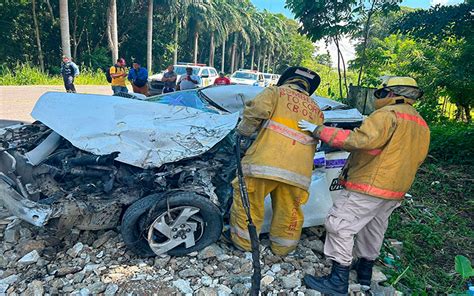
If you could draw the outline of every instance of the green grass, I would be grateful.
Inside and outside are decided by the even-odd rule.
[[[385,271],[392,277],[388,280],[391,284],[409,265],[409,268],[394,287],[411,295],[430,295],[448,293],[461,293],[467,289],[465,281],[454,271],[454,257],[459,254],[474,259],[474,192],[472,168],[472,159],[463,158],[459,155],[472,155],[473,146],[469,145],[473,138],[462,138],[472,131],[473,125],[456,126],[448,125],[432,126],[432,142],[430,155],[420,169],[410,192],[414,196],[405,200],[400,208],[396,210],[391,217],[389,226],[385,238],[391,238],[403,242],[403,249],[399,258],[395,255],[395,259]],[[381,259],[387,262],[387,258],[397,253],[386,244],[383,249]],[[459,142],[452,145],[453,137]],[[450,153],[454,153],[453,157],[449,157]]]
[[[42,73],[38,68],[25,65],[18,64],[13,70],[5,67],[0,68],[0,85],[62,85],[63,81],[61,75],[51,75],[47,73]],[[85,67],[80,67],[80,75],[75,80],[75,84],[82,85],[106,85],[108,84],[106,80],[105,75],[101,70],[92,70]]]

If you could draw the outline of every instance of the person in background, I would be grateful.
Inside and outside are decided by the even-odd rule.
[[[132,68],[129,72],[128,76],[128,80],[130,81],[134,93],[139,93],[144,95],[147,96],[149,95],[148,88],[148,72],[146,68],[142,67],[141,68],[141,63],[135,60],[132,64]]]
[[[174,67],[175,66],[171,65],[169,66],[168,66],[167,70],[168,71],[163,74],[162,82],[164,82],[163,94],[164,93],[174,92],[176,89],[176,85],[177,75],[175,71],[174,73]]]
[[[73,62],[69,56],[63,55],[62,60],[61,70],[61,74],[63,78],[65,88],[68,93],[76,93],[76,90],[74,84],[74,80],[80,73],[78,66]]]
[[[110,67],[109,71],[110,75],[112,78],[111,86],[114,94],[121,92],[123,92],[128,93],[128,89],[126,86],[126,79],[127,75],[125,65],[126,67],[126,62],[124,58],[119,58],[114,66]]]
[[[230,79],[224,76],[226,75],[222,72],[220,72],[219,75],[219,77],[215,80],[214,85],[227,85],[231,84]]]
[[[375,112],[365,119],[362,125],[352,131],[344,129],[316,124],[301,120],[298,125],[302,130],[311,132],[314,137],[330,146],[352,152],[339,178],[341,184],[344,188],[326,218],[325,225],[327,232],[324,248],[324,255],[333,262],[331,274],[323,277],[316,277],[312,275],[305,275],[304,282],[308,288],[330,295],[347,295],[349,276],[353,255],[358,259],[354,265],[357,275],[357,279],[363,290],[370,290],[374,262],[378,258],[391,213],[399,206],[414,181],[417,170],[427,156],[430,139],[430,131],[428,125],[412,105],[424,94],[412,77],[385,77],[382,85],[375,92]]]
[[[182,75],[179,80],[177,85],[179,90],[183,90],[192,89],[199,87],[201,80],[199,76],[193,74],[193,68],[191,67],[187,67],[186,70],[186,75]]]

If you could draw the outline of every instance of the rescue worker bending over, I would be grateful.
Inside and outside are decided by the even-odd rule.
[[[277,86],[268,87],[251,101],[247,103],[243,114],[243,118],[237,129],[242,136],[250,136],[259,130],[257,138],[248,150],[242,160],[243,172],[249,195],[251,214],[254,223],[259,234],[264,218],[264,200],[267,195],[271,194],[273,214],[270,231],[271,248],[275,254],[286,255],[297,247],[304,219],[301,207],[308,199],[308,189],[310,184],[313,164],[313,159],[317,142],[313,137],[298,130],[298,121],[304,119],[312,123],[319,125],[323,123],[323,115],[316,103],[309,97],[316,89],[321,81],[317,73],[302,67],[290,67],[284,73],[278,82]],[[247,228],[247,219],[240,195],[238,180],[233,180],[234,196],[230,215],[231,239],[236,246],[247,251],[251,250],[250,238]]]
[[[344,188],[335,202],[326,219],[325,225],[327,233],[324,249],[325,256],[333,261],[332,273],[327,277],[316,277],[306,274],[304,281],[307,287],[328,294],[347,295],[349,274],[353,251],[358,260],[355,265],[359,283],[366,289],[370,289],[373,263],[379,255],[390,214],[397,208],[414,181],[416,172],[428,153],[430,134],[427,124],[411,105],[422,96],[422,92],[418,87],[414,79],[407,77],[386,77],[382,85],[376,92],[375,111],[365,120],[361,126],[353,131],[331,127],[317,126],[302,120],[299,125],[302,130],[312,132],[315,137],[334,147],[349,151],[351,154],[339,178]]]

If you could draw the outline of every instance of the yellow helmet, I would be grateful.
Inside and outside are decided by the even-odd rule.
[[[382,79],[382,85],[374,92],[375,98],[385,98],[390,91],[398,95],[406,97],[410,99],[419,99],[423,95],[423,91],[418,87],[417,83],[414,79],[410,77],[390,76],[383,76]]]

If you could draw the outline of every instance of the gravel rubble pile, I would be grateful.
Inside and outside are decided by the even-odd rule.
[[[153,258],[140,258],[125,247],[118,230],[98,231],[68,231],[62,234],[31,226],[16,219],[0,220],[0,295],[127,295],[245,295],[249,293],[252,270],[251,254],[242,252],[220,241],[200,251],[181,257],[160,256]],[[323,243],[320,239],[323,233],[322,228],[314,227],[304,230],[301,241],[296,251],[286,257],[276,256],[270,251],[268,238],[261,241],[262,263],[262,275],[261,290],[263,295],[322,295],[318,292],[307,289],[302,283],[303,276],[307,273],[319,276],[330,273],[330,263],[322,256]],[[363,295],[360,285],[355,283],[355,274],[351,274],[351,295]],[[376,295],[398,295],[394,288],[384,288],[376,286]],[[387,279],[377,268],[374,274],[374,285]]]

